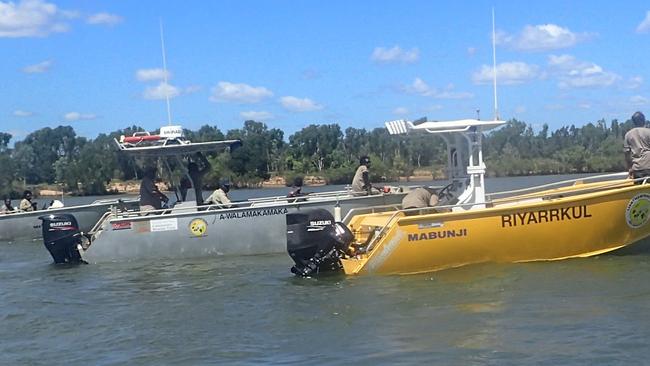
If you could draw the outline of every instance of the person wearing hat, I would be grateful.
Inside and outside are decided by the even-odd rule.
[[[402,203],[402,207],[406,210],[418,208],[423,208],[432,207],[438,204],[439,200],[436,190],[430,187],[419,187],[412,190],[403,198]],[[416,210],[411,211],[406,211],[406,216],[420,213]]]
[[[646,119],[642,112],[637,111],[633,114],[631,119],[635,127],[630,130],[625,134],[624,141],[624,146],[625,158],[629,174],[629,178],[634,179],[650,176],[650,130],[646,126]]]
[[[219,183],[219,187],[211,194],[205,202],[208,204],[212,204],[219,205],[220,208],[226,208],[231,207],[231,202],[227,194],[228,194],[230,187],[230,182],[226,179],[222,179]]]
[[[356,171],[352,181],[351,186],[353,194],[358,195],[367,195],[376,194],[380,192],[375,188],[373,188],[369,178],[369,168],[371,164],[370,158],[367,156],[361,156],[360,159],[360,164]]]

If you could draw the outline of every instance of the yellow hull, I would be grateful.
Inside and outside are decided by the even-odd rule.
[[[346,274],[406,274],[427,272],[485,262],[516,262],[557,260],[569,258],[594,256],[629,245],[650,235],[650,185],[633,185],[630,181],[622,180],[612,188],[612,182],[604,183],[582,184],[560,189],[502,200],[494,201],[492,207],[456,212],[437,213],[413,216],[406,216],[401,212],[361,215],[352,218],[349,225],[361,243],[370,233],[377,233],[369,251],[365,254],[341,260]]]

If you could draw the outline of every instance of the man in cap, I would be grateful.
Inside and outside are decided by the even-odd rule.
[[[360,159],[360,164],[356,171],[353,179],[351,185],[352,190],[354,195],[368,195],[375,194],[379,193],[379,189],[373,188],[369,178],[369,169],[371,162],[368,156],[361,156]]]
[[[637,112],[632,115],[632,120],[635,127],[630,130],[625,134],[624,141],[624,146],[625,158],[630,178],[635,179],[650,176],[650,130],[646,126],[646,119],[642,112]]]

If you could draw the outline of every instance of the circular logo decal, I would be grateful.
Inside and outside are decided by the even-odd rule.
[[[631,199],[627,206],[625,215],[627,223],[631,228],[638,228],[644,225],[649,221],[650,217],[650,194],[644,194],[646,193],[637,195]]]
[[[190,232],[195,236],[199,237],[207,235],[207,222],[202,219],[198,218],[191,221],[189,227]]]

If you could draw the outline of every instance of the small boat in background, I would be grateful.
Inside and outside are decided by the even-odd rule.
[[[68,214],[74,215],[78,219],[79,228],[83,231],[89,231],[101,217],[113,207],[118,208],[123,211],[135,210],[138,206],[138,199],[104,199],[95,201],[90,204],[56,208],[52,207],[46,210],[40,210],[28,212],[16,212],[8,214],[0,215],[0,241],[37,240],[42,238],[41,221],[38,219],[45,214],[51,214],[55,215]]]

